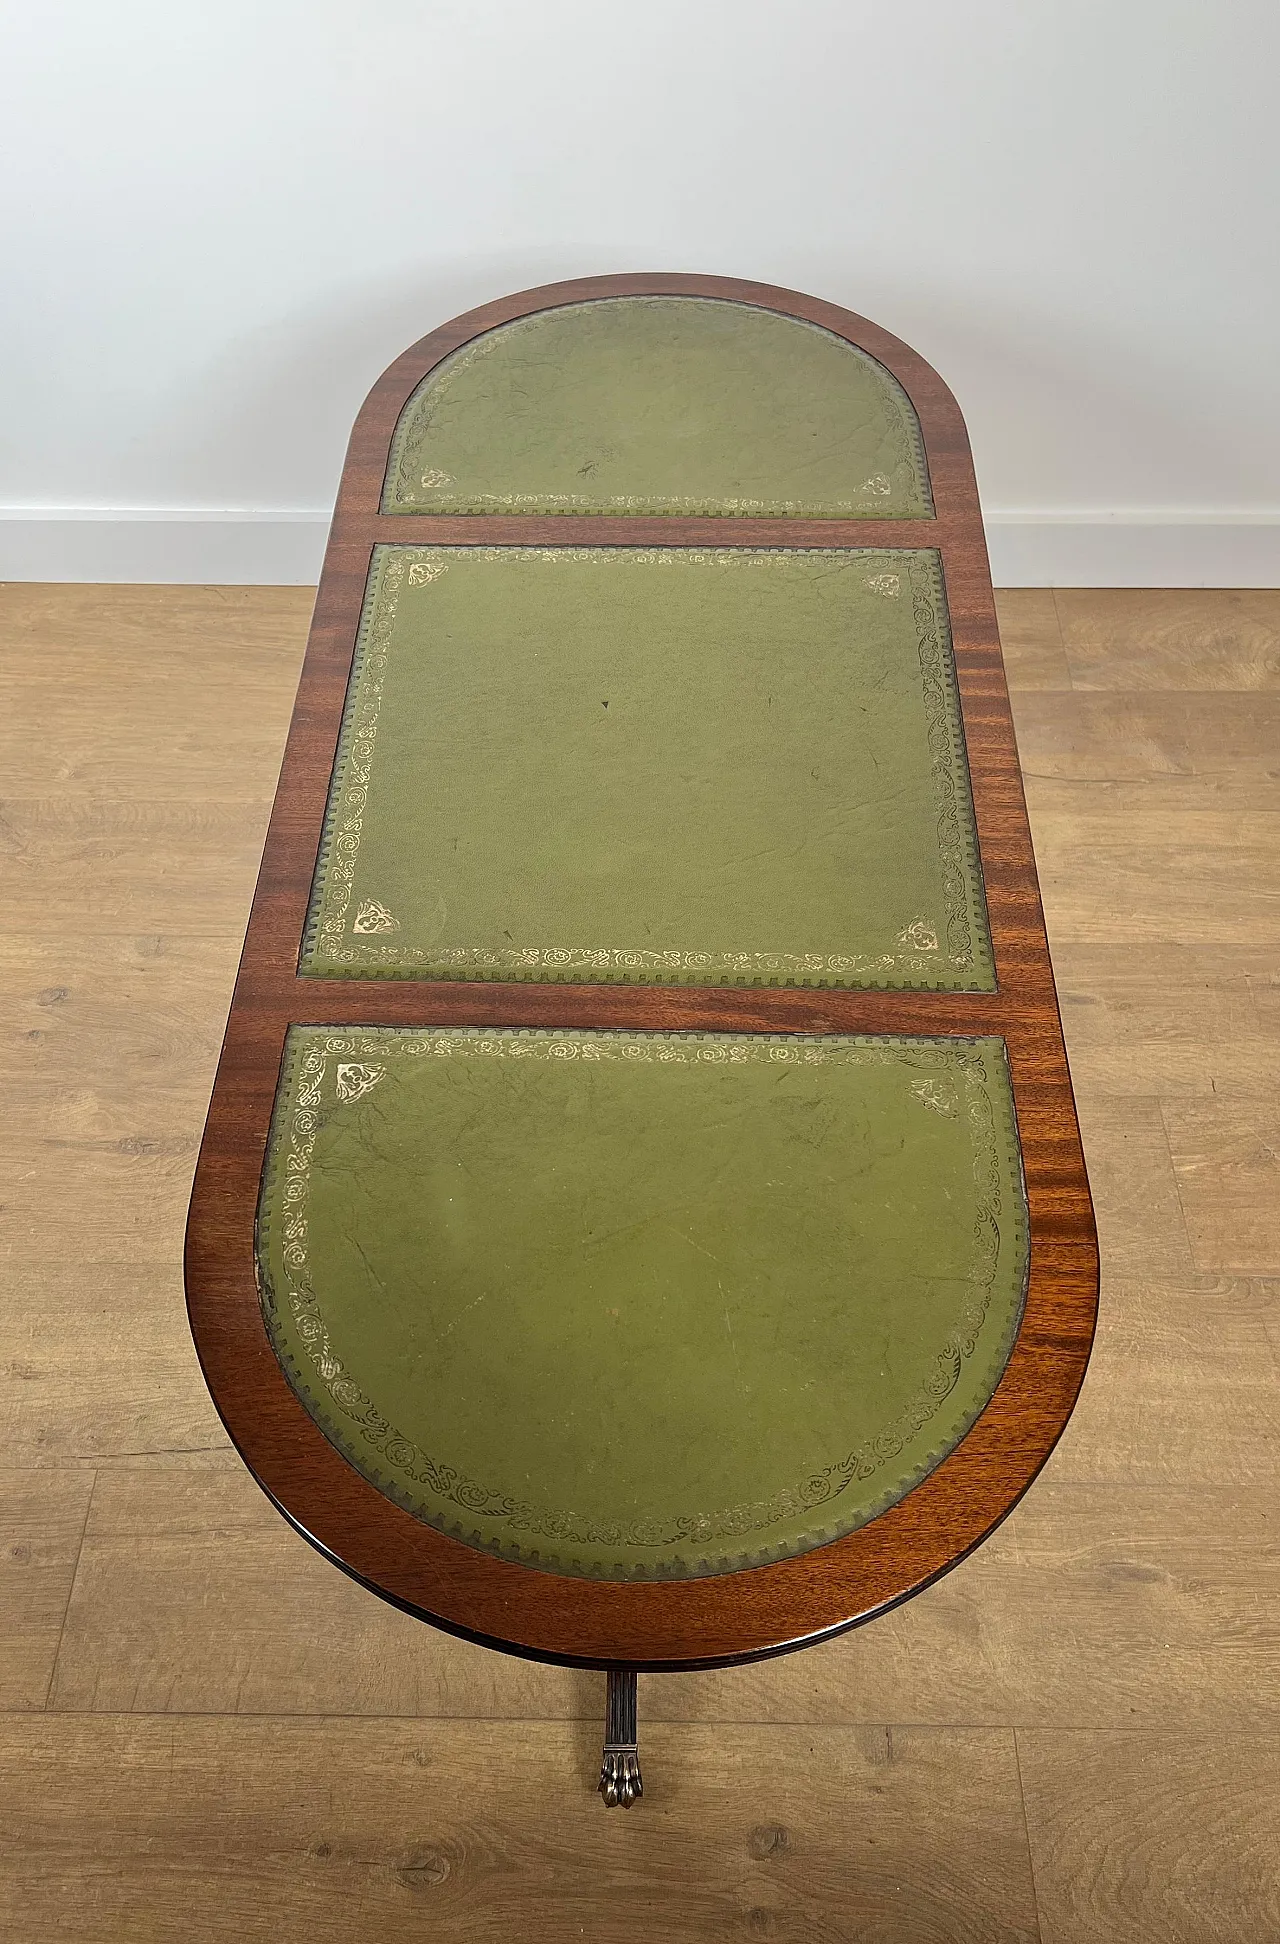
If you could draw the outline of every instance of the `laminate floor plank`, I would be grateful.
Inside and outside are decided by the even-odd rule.
[[[240,939],[228,932],[217,938],[176,938],[162,934],[100,938],[12,935],[0,945],[0,1080],[10,1112],[0,1127],[0,1169],[8,1233],[23,1243],[6,1291],[9,1329],[28,1344],[27,1360],[53,1379],[61,1401],[42,1382],[22,1389],[14,1418],[15,1394],[0,1365],[0,1419],[16,1439],[15,1462],[32,1462],[29,1432],[39,1429],[36,1400],[50,1409],[49,1446],[79,1462],[93,1446],[112,1440],[104,1415],[122,1405],[121,1432],[127,1445],[138,1444],[137,1388],[112,1389],[124,1356],[136,1357],[161,1398],[160,1363],[174,1376],[172,1323],[183,1311],[171,1288],[179,1274],[185,1202],[234,977]],[[96,1418],[102,1437],[62,1442],[76,1385],[82,1397],[73,1414],[84,1427]],[[150,1315],[157,1261],[167,1266],[165,1310],[157,1340]],[[183,1364],[195,1368],[183,1319]]]
[[[1239,691],[1280,690],[1280,591],[1273,589],[1209,590],[1167,589],[1056,589],[1053,596],[1073,685],[1079,688],[1178,690],[1216,688]]]
[[[83,1129],[24,1139],[20,1130],[0,1124],[0,1165],[6,1248],[26,1263],[178,1259],[199,1142],[198,1126],[173,1134],[135,1125],[129,1132]]]
[[[153,933],[89,938],[8,932],[0,941],[0,991],[5,999],[0,1024],[0,1079],[7,1088],[24,1084],[41,1091],[91,1081],[123,1104],[177,1092],[183,1096],[184,1128],[192,1123],[186,1092],[193,1085],[206,1091],[212,1079],[240,951],[239,932],[230,928],[218,935],[189,937]]]
[[[9,1219],[51,1223],[60,1246],[97,1212],[110,1229],[76,1244],[75,1262],[113,1257],[111,1241],[132,1204],[101,1197],[102,1182],[125,1168],[164,1168],[166,1152],[191,1154],[211,1085],[238,959],[239,939],[228,933],[218,938],[129,937],[84,938],[12,936],[0,943],[0,1084],[10,1111],[0,1131]],[[178,1236],[165,1226],[140,1248],[148,1259],[167,1257],[176,1268]],[[24,1294],[15,1296],[21,1314],[34,1264],[28,1259],[15,1266]],[[145,1204],[135,1199],[132,1212],[145,1212]]]
[[[1159,1098],[1113,1097],[1082,1090],[1076,1100],[1104,1267],[1112,1275],[1180,1274],[1194,1269]]]
[[[705,1719],[875,1719],[886,1713],[928,1724],[1167,1727],[1172,1710],[1184,1726],[1218,1724],[1224,1736],[1246,1728],[1280,1730],[1280,1535],[1274,1513],[1275,1481],[1221,1482],[1210,1487],[1135,1487],[1058,1483],[1053,1461],[1016,1513],[968,1560],[913,1601],[849,1636],[760,1667],[678,1677],[682,1709]]]
[[[1264,1030],[1271,1036],[1280,1036],[1280,967],[1273,964],[1265,967],[1252,967],[1248,975],[1254,1006]]]
[[[1115,842],[1075,843],[1050,820],[1039,816],[1034,822],[1040,878],[1051,948],[1064,942],[1210,945],[1232,944],[1250,948],[1280,945],[1280,851],[1265,843],[1248,846],[1127,842],[1117,832]]]
[[[1172,1713],[1165,1733],[1019,1731],[1017,1737],[1043,1944],[1271,1944],[1280,1944],[1280,1743],[1274,1736],[1186,1734]]]
[[[1209,804],[1267,811],[1280,807],[1280,769],[1274,756],[1280,740],[1280,693],[1216,690],[1176,693],[1155,690],[1055,693],[1014,690],[1012,703],[1021,763],[1028,786],[1049,778],[1106,784],[1146,784],[1156,789],[1193,784],[1197,798]]]
[[[303,587],[174,585],[0,582],[0,626],[5,644],[0,683],[16,693],[23,684],[46,684],[54,672],[86,698],[95,692],[111,713],[102,724],[114,731],[129,714],[135,692],[154,698],[171,691],[178,705],[190,702],[203,684],[237,683],[292,694],[314,603],[314,590]],[[188,708],[187,723],[197,724],[200,711]]]
[[[1011,692],[1070,689],[1071,681],[1052,589],[1026,589],[997,590],[996,605],[1007,682]]]
[[[716,1728],[654,1725],[644,1739],[647,1794],[631,1811],[607,1815],[591,1801],[599,1744],[572,1724],[44,1717],[0,1723],[0,1789],[7,1838],[0,1848],[0,1915],[23,1944],[74,1938],[78,1944],[187,1944],[270,1936],[274,1944],[348,1944],[352,1936],[480,1944],[517,1935],[533,1944],[587,1935],[604,1943],[741,1937],[828,1944],[1032,1944],[1038,1933],[1012,1735],[1005,1731],[933,1733],[910,1729]]]
[[[1079,1094],[1157,1095],[1163,1100],[1225,1092],[1244,1095],[1280,1091],[1280,1021],[1267,1018],[1262,997],[1280,968],[1280,947],[1254,950],[1213,946],[1098,944],[1061,941],[1054,954],[1055,973],[1074,1083]]]
[[[751,1667],[652,1679],[644,1705],[652,1718],[857,1724],[891,1719],[935,1726],[995,1726],[1019,1723],[1159,1725],[1176,1689],[1186,1720],[1280,1722],[1280,1538],[1267,1510],[1275,1488],[1230,1480],[1203,1487],[1057,1484],[1051,1470],[987,1545],[934,1587],[872,1625],[825,1645]],[[130,1468],[100,1472],[50,1698],[52,1709],[79,1712],[568,1716],[594,1707],[592,1677],[494,1655],[426,1628],[369,1597],[293,1535],[243,1472]]]
[[[1191,1485],[1217,1490],[1226,1481],[1280,1495],[1280,1365],[1268,1332],[1268,1306],[1254,1283],[1244,1278],[1187,1277],[1180,1280],[1138,1275],[1103,1278],[1096,1344],[1084,1390],[1046,1474],[1056,1482],[1146,1486]]]
[[[1216,1094],[1210,1099],[1166,1101],[1163,1113],[1192,1255],[1198,1270],[1231,1274],[1280,1275],[1280,1110],[1275,1095],[1244,1098]]]
[[[242,798],[259,803],[262,781],[278,771],[297,677],[264,690],[238,681],[234,669],[216,686],[202,685],[195,698],[175,685],[163,695],[139,694],[134,718],[120,723],[107,742],[102,736],[99,697],[71,685],[63,673],[43,684],[26,683],[8,695],[9,721],[0,720],[0,770],[7,795],[40,801],[55,795],[68,801],[120,804],[135,801],[185,803]],[[35,742],[20,727],[24,718],[40,721],[40,740]]]
[[[599,1678],[493,1653],[424,1626],[370,1595],[325,1560],[290,1528],[239,1464],[231,1470],[121,1469],[100,1473],[98,1510],[81,1563],[50,1704],[55,1709],[173,1713],[311,1714],[570,1718],[585,1710],[597,1714]]]
[[[255,798],[278,769],[305,643],[305,622],[291,639],[263,644],[220,640],[212,629],[199,656],[188,641],[177,650],[160,639],[133,655],[123,650],[112,657],[111,734],[104,738],[102,680],[85,679],[81,644],[72,640],[46,644],[39,655],[26,662],[10,635],[0,671],[0,768],[8,795],[39,799],[53,793],[70,800],[132,801]],[[32,722],[39,723],[39,736],[28,733]]]
[[[1264,1327],[1276,1358],[1280,1362],[1280,1279],[1259,1278],[1251,1280],[1251,1287],[1261,1308]]]
[[[37,800],[0,800],[0,896],[4,897],[8,930],[47,935],[66,932],[78,939],[103,934],[181,933],[190,936],[224,936],[242,929],[262,851],[271,800],[269,793],[250,800],[130,800],[52,796]]]
[[[195,1467],[240,1463],[217,1416],[199,1370],[186,1318],[180,1259],[180,1236],[169,1231],[159,1239],[160,1257],[135,1256],[122,1260],[63,1260],[64,1237],[57,1235],[53,1262],[32,1262],[23,1255],[8,1267],[5,1286],[4,1354],[0,1362],[0,1463],[17,1467],[100,1466],[166,1463]]]
[[[0,1469],[0,1711],[43,1709],[52,1676],[94,1482],[92,1471],[55,1471],[29,1472]]]
[[[1032,779],[1027,783],[1027,800],[1037,838],[1081,852],[1114,847],[1120,838],[1126,847],[1153,845],[1169,851],[1255,852],[1274,848],[1280,835],[1280,808],[1262,808],[1241,804],[1220,804],[1193,782],[1102,782],[1055,778]]]

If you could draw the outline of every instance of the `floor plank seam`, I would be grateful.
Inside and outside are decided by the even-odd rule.
[[[1169,1124],[1166,1101],[1161,1097],[1157,1097],[1156,1101],[1165,1149],[1175,1193],[1188,1260],[1195,1274],[1227,1274],[1232,1272],[1206,1265],[1197,1259],[1191,1237],[1180,1177],[1173,1158],[1173,1144]]]
[[[75,1561],[59,1626],[57,1644],[52,1658],[41,1709],[44,1713],[57,1712],[50,1707],[65,1637],[67,1621],[80,1572],[87,1529],[97,1485],[97,1470],[92,1473],[77,1545]]]
[[[1031,1885],[1033,1910],[1035,1914],[1037,1944],[1043,1944],[1043,1928],[1041,1918],[1041,1897],[1036,1877],[1035,1858],[1029,1830],[1025,1788],[1022,1774],[1021,1753],[1018,1738],[1018,1731],[1015,1727],[1011,1733],[1023,1830],[1026,1847],[1028,1871]]]
[[[1055,619],[1058,643],[1062,656],[1063,663],[1067,671],[1069,684],[1068,693],[1076,692],[1075,673],[1067,644],[1058,595],[1058,590],[1055,586],[1049,590]]]

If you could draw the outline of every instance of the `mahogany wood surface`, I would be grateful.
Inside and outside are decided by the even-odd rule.
[[[187,1304],[202,1368],[226,1427],[254,1476],[293,1525],[338,1565],[388,1600],[440,1626],[512,1652],[574,1664],[677,1668],[747,1660],[793,1648],[875,1617],[953,1567],[1006,1516],[1041,1468],[1067,1421],[1086,1370],[1097,1308],[1097,1246],[1010,715],[977,489],[965,426],[948,387],[916,353],[868,320],[808,296],[735,279],[647,274],[577,280],[505,297],[442,326],[406,351],[376,383],[353,429],[194,1186],[187,1240]],[[846,1537],[790,1560],[705,1579],[613,1583],[560,1576],[504,1561],[440,1534],[384,1498],[329,1443],[290,1389],[264,1330],[256,1281],[253,1224],[285,1034],[290,1023],[372,1026],[479,1025],[825,1033],[1000,1034],[1008,1044],[1030,1210],[1031,1268],[1025,1311],[1012,1356],[990,1403],[954,1451],[898,1504]],[[297,964],[372,547],[385,540],[404,543],[932,548],[942,557],[998,981],[996,993],[936,993],[776,987],[726,988],[298,977]],[[532,312],[593,297],[680,293],[756,304],[821,325],[881,360],[908,392],[922,429],[937,517],[896,521],[718,517],[383,515],[378,510],[392,434],[405,401],[435,363],[481,332]]]

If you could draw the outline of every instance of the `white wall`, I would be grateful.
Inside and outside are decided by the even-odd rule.
[[[5,219],[0,573],[50,578],[307,579],[313,574],[351,418],[374,375],[410,340],[461,309],[521,286],[591,272],[652,267],[739,274],[801,287],[869,314],[916,345],[949,379],[969,417],[999,580],[1191,584],[1280,582],[1280,261],[1275,128],[1280,16],[1268,0],[453,0],[0,0]]]

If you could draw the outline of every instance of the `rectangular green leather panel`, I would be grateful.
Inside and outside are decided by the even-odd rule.
[[[375,550],[300,966],[315,975],[994,989],[994,973],[943,585],[936,551],[571,548],[379,548]]]
[[[863,1523],[908,1492],[955,1444],[989,1400],[1016,1336],[1028,1266],[1027,1217],[1008,1068],[1002,1040],[294,1027],[289,1034],[263,1181],[257,1252],[268,1331],[291,1384],[326,1434],[387,1497],[469,1544],[559,1572],[615,1578],[710,1574],[805,1551]]]

